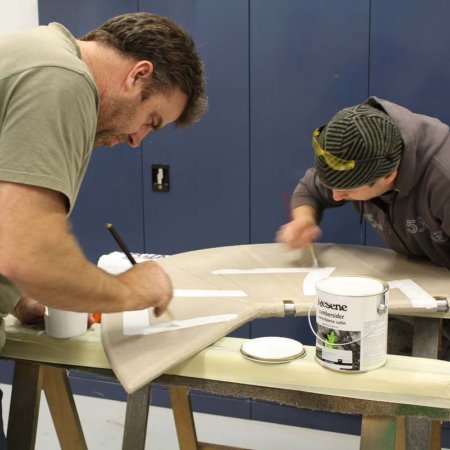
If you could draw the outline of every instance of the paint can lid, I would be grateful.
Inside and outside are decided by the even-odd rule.
[[[376,295],[382,293],[386,290],[386,284],[380,280],[368,277],[346,276],[336,276],[334,277],[330,277],[318,280],[316,284],[316,289],[325,293],[347,296],[361,296]]]
[[[253,361],[265,363],[286,363],[302,357],[306,354],[304,347],[301,343],[293,339],[281,337],[262,337],[248,340],[241,346],[240,351],[244,357]]]

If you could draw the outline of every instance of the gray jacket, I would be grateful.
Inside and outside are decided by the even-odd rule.
[[[387,198],[377,198],[366,201],[353,201],[354,205],[363,217],[368,221],[390,248],[400,253],[425,257],[437,264],[450,268],[450,140],[449,127],[435,118],[413,113],[405,108],[390,102],[370,96],[366,103],[384,110],[398,126],[404,143],[404,147],[394,190]],[[320,217],[324,209],[343,205],[345,201],[337,202],[333,200],[331,190],[321,184],[315,169],[309,169],[295,189],[292,199],[293,208],[303,205],[310,205],[318,211]]]

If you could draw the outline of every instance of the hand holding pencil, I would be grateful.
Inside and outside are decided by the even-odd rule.
[[[150,260],[134,265],[133,267],[116,276],[130,288],[130,294],[127,300],[126,298],[123,310],[133,310],[144,309],[154,307],[154,313],[157,318],[166,312],[173,295],[173,291],[171,282],[165,271],[155,262]]]
[[[124,310],[134,310],[154,307],[154,314],[159,318],[165,311],[171,320],[174,320],[172,313],[168,309],[168,305],[172,298],[173,294],[173,289],[170,279],[164,270],[155,262],[150,260],[137,264],[130,251],[117,232],[111,224],[107,224],[107,228],[111,233],[119,246],[125,254],[133,266],[131,269],[118,275],[119,278],[128,285],[133,292],[130,298],[134,305],[129,307],[125,305]],[[143,300],[139,305],[139,299]]]

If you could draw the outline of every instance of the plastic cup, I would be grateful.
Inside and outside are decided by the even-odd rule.
[[[50,336],[56,338],[70,338],[82,335],[87,332],[88,318],[88,313],[80,312],[76,312],[56,309],[47,306],[44,318],[46,333]]]

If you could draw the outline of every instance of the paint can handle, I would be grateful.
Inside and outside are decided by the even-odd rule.
[[[308,311],[308,322],[311,330],[315,337],[322,342],[326,344],[331,344],[319,336],[315,330],[311,322],[311,312],[318,302],[318,297],[310,307]],[[352,341],[343,343],[332,343],[333,346],[343,346],[355,343],[360,341],[364,338],[369,337],[374,331],[375,326],[373,326],[371,331],[370,331],[365,335],[358,338]],[[386,297],[383,304],[382,302],[377,308],[377,311],[380,316],[380,321],[384,315],[388,312],[388,308],[386,304]]]

